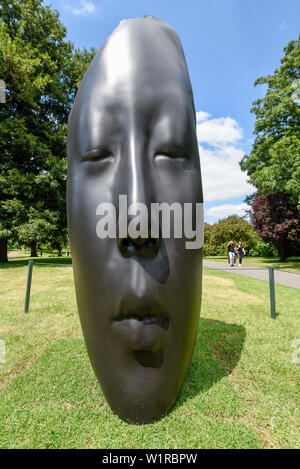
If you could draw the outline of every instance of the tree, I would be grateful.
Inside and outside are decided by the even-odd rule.
[[[259,78],[255,81],[255,86],[263,84],[268,86],[264,98],[256,100],[253,104],[251,111],[256,117],[254,133],[256,137],[250,154],[244,156],[241,162],[241,169],[247,172],[251,183],[259,190],[260,194],[271,192],[281,192],[288,195],[292,202],[298,203],[300,209],[300,73],[300,34],[297,40],[290,41],[284,49],[285,54],[281,61],[281,66],[271,75]]]
[[[236,215],[232,215],[219,221],[212,225],[205,223],[204,230],[204,255],[222,255],[227,254],[227,243],[232,239],[236,244],[240,239],[247,251],[251,248],[255,247],[257,243],[257,237],[249,222],[243,218]]]
[[[38,242],[46,242],[49,237],[51,237],[51,232],[53,229],[53,224],[45,219],[47,214],[50,219],[51,217],[51,213],[45,214],[44,212],[38,213],[35,209],[31,209],[29,214],[27,223],[24,224],[17,227],[18,239],[23,243],[31,248],[31,257],[37,257],[37,246]]]
[[[295,203],[292,203],[288,195],[280,193],[271,193],[264,195],[256,195],[250,204],[251,208],[251,218],[254,228],[262,239],[267,242],[272,244],[278,251],[281,261],[285,260],[291,255],[297,255],[300,251],[299,237],[300,233],[300,213]]]
[[[40,228],[48,226],[47,223],[56,223],[51,232],[59,237],[62,243],[61,234],[66,232],[65,197],[66,165],[66,123],[76,91],[84,73],[96,51],[74,49],[72,42],[66,40],[66,28],[59,20],[59,14],[43,4],[43,0],[2,0],[0,8],[0,77],[6,81],[6,104],[0,105],[0,144],[1,148],[0,171],[0,261],[7,261],[7,239],[22,233],[21,239],[25,240],[23,226],[32,226],[33,215],[30,209],[34,208],[39,220],[44,220],[43,224],[39,223]],[[48,211],[53,211],[50,219]],[[30,230],[32,234],[38,231]],[[18,207],[17,212],[12,209]]]

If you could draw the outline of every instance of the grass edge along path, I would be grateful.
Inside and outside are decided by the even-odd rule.
[[[264,268],[273,267],[280,270],[284,270],[290,272],[300,273],[300,257],[292,257],[285,261],[280,261],[279,258],[255,257],[244,256],[242,262],[244,267],[255,267]],[[203,260],[222,263],[228,265],[228,258],[225,256],[204,256]],[[238,262],[238,258],[236,261],[236,267]]]

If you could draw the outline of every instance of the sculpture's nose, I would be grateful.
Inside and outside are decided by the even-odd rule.
[[[127,232],[118,238],[118,246],[121,253],[124,257],[140,257],[154,258],[158,253],[160,242],[159,238],[151,237],[151,203],[155,197],[155,186],[150,162],[144,149],[138,142],[132,141],[130,147],[128,154],[126,171],[127,175],[126,181],[127,183],[127,200],[129,212],[127,222]],[[130,228],[130,223],[137,215],[139,219],[133,234]]]
[[[121,254],[125,257],[136,257],[140,258],[144,257],[149,258],[153,258],[157,255],[159,248],[160,243],[158,238],[152,238],[150,235],[146,238],[139,237],[135,238],[130,237],[128,233],[127,237],[118,239],[118,244]]]

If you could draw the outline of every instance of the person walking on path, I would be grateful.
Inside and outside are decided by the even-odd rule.
[[[238,245],[236,249],[237,254],[239,258],[239,267],[243,266],[242,265],[242,258],[244,254],[245,256],[245,251],[244,249],[241,240],[240,242],[239,240]]]
[[[229,260],[231,268],[232,267],[234,267],[235,255],[235,246],[232,240],[227,244]]]

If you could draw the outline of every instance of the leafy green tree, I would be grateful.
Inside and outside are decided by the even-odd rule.
[[[37,244],[40,243],[46,242],[49,237],[51,237],[51,233],[54,228],[54,225],[46,219],[48,215],[51,219],[51,214],[47,214],[45,212],[39,213],[35,209],[31,209],[29,213],[28,220],[27,222],[21,225],[16,228],[18,237],[18,239],[24,244],[31,247],[31,257],[37,257]]]
[[[300,209],[300,34],[297,40],[290,41],[284,49],[285,54],[281,60],[281,66],[271,75],[259,78],[255,81],[255,86],[263,84],[267,86],[265,97],[255,101],[251,110],[255,115],[256,119],[254,133],[256,137],[250,154],[244,156],[241,162],[241,168],[248,173],[251,182],[258,190],[260,194],[280,192],[289,195],[291,202],[297,203]]]
[[[204,255],[222,255],[227,254],[227,244],[231,239],[237,244],[239,240],[241,240],[247,252],[251,248],[255,247],[257,243],[257,237],[249,222],[243,218],[236,215],[233,215],[218,221],[217,223],[210,225],[206,223],[204,229]]]
[[[2,0],[0,7],[0,76],[6,83],[6,103],[0,105],[0,143],[1,149],[0,172],[0,261],[7,261],[7,238],[20,234],[20,240],[25,240],[23,225],[30,229],[32,235],[37,232],[32,226],[38,226],[49,235],[48,224],[55,223],[51,232],[54,237],[56,232],[62,244],[61,234],[66,232],[65,197],[66,165],[66,123],[76,91],[84,73],[96,51],[74,49],[72,42],[66,40],[66,27],[60,22],[58,12],[54,11],[41,0]],[[38,222],[34,223],[31,208],[35,209],[35,214],[39,213]],[[49,219],[49,211],[53,212]],[[43,211],[46,215],[41,218]]]

